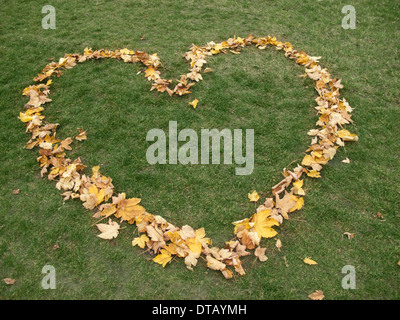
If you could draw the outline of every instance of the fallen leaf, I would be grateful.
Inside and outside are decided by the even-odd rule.
[[[136,246],[137,245],[141,248],[143,249],[148,241],[150,241],[150,240],[147,236],[143,234],[143,235],[139,236],[141,237],[134,238],[132,242],[132,246]]]
[[[86,131],[83,130],[83,126],[82,128],[78,128],[79,132],[79,134],[74,138],[79,141],[86,140],[87,140]]]
[[[345,232],[344,235],[345,235],[349,238],[347,239],[352,239],[353,238],[355,234],[353,233]]]
[[[15,279],[10,278],[6,278],[2,280],[8,285],[13,285],[15,283]]]
[[[207,266],[211,269],[219,271],[226,269],[226,265],[223,263],[217,260],[209,255],[206,256],[207,262]]]
[[[317,262],[307,257],[307,258],[304,259],[303,262],[309,265],[317,265]]]
[[[280,239],[277,239],[276,244],[275,245],[278,250],[281,251],[282,245],[282,243]]]
[[[261,262],[263,262],[267,260],[268,260],[268,258],[265,254],[266,248],[257,247],[254,253],[255,256],[258,257]]]
[[[13,190],[12,192],[15,196],[16,195],[20,193],[20,189],[15,189],[17,190]]]
[[[113,222],[110,218],[108,224],[96,224],[96,225],[101,232],[101,234],[97,235],[99,237],[103,239],[107,239],[107,240],[118,237],[120,226],[117,222]]]
[[[285,266],[288,267],[289,267],[289,265],[285,256],[284,255],[283,259],[285,263]]]
[[[309,295],[309,298],[312,300],[323,300],[325,297],[322,291],[320,290],[316,290],[315,292]]]
[[[195,110],[199,101],[200,100],[196,99],[194,100],[190,102],[189,101],[189,105],[191,105]]]
[[[154,258],[152,260],[157,263],[162,265],[164,268],[166,265],[172,258],[171,254],[167,250],[163,249],[160,250],[161,253],[159,254]]]
[[[303,180],[299,180],[301,179],[298,180],[294,182],[293,181],[294,193],[300,195],[305,195],[305,193],[303,189],[302,188],[303,184]]]
[[[344,163],[350,163],[350,162],[349,158],[347,158],[341,161]]]
[[[257,202],[259,200],[259,196],[257,192],[256,191],[255,189],[251,194],[249,192],[248,197],[249,198],[251,202]]]
[[[253,215],[250,221],[254,223],[253,230],[258,234],[259,238],[270,238],[274,237],[277,233],[272,227],[275,226],[279,226],[279,224],[275,219],[269,218],[271,211],[270,209],[266,209],[259,212]]]

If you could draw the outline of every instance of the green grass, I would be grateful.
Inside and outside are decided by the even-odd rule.
[[[341,9],[348,1],[297,1],[261,2],[227,1],[148,1],[52,1],[57,17],[56,30],[43,30],[41,9],[47,1],[3,1],[0,16],[0,107],[0,147],[3,153],[0,168],[0,280],[7,277],[17,279],[12,287],[0,282],[0,299],[305,299],[316,290],[322,290],[327,299],[400,299],[400,232],[399,143],[399,5],[392,1],[351,1],[357,12],[357,29],[344,31],[341,26]],[[193,43],[200,44],[249,34],[257,36],[274,35],[313,56],[321,56],[321,64],[344,83],[343,95],[355,110],[351,130],[358,133],[360,140],[357,144],[347,144],[323,170],[321,179],[306,182],[305,207],[277,230],[284,247],[280,253],[274,246],[274,240],[264,241],[269,259],[266,263],[254,262],[253,258],[243,259],[247,275],[227,281],[218,273],[206,268],[203,261],[190,273],[181,259],[175,260],[164,269],[150,260],[152,256],[130,245],[136,229],[131,226],[123,229],[117,239],[110,241],[99,240],[90,212],[86,212],[79,201],[63,201],[53,182],[40,178],[36,150],[29,151],[22,149],[29,138],[17,117],[26,100],[20,93],[53,57],[57,59],[67,53],[82,52],[85,47],[114,49],[126,47],[159,54],[164,67],[162,71],[168,78],[176,78],[189,67],[181,56]],[[304,70],[275,50],[247,48],[241,55],[219,55],[209,60],[209,66],[215,70],[193,88],[192,95],[172,98],[150,90],[150,83],[136,73],[144,67],[110,60],[88,62],[66,71],[52,86],[52,103],[47,105],[46,120],[61,123],[58,135],[63,138],[76,133],[76,128],[83,126],[88,132],[88,140],[76,145],[71,157],[81,156],[87,166],[101,165],[101,171],[112,178],[117,191],[141,198],[149,212],[162,215],[175,224],[206,228],[207,233],[219,247],[233,236],[232,222],[252,215],[254,207],[248,203],[247,194],[253,190],[266,191],[280,180],[280,171],[294,160],[299,161],[310,140],[306,133],[316,123],[313,82],[297,76]],[[201,128],[253,128],[255,132],[255,168],[252,175],[239,177],[234,174],[235,165],[149,165],[144,156],[150,143],[145,141],[147,131],[153,128],[167,129],[170,120],[177,120],[179,129],[192,128],[199,132]],[[42,290],[42,267],[47,264],[54,265],[57,273],[57,290]],[[356,270],[356,290],[344,290],[341,285],[344,265],[353,265]],[[301,261],[310,255],[319,265],[310,268]],[[201,102],[194,111],[187,103],[195,98]],[[356,233],[350,241],[343,232]],[[340,163],[346,156],[352,160],[350,164]],[[382,213],[385,221],[376,218],[377,211]],[[21,189],[20,195],[12,195],[13,189]]]

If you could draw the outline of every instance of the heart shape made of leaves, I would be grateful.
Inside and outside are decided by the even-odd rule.
[[[64,190],[64,199],[79,198],[86,209],[95,210],[94,218],[109,218],[109,222],[96,224],[101,233],[99,237],[105,239],[115,238],[119,234],[120,225],[109,217],[113,216],[130,224],[135,223],[141,236],[133,239],[132,245],[150,249],[156,254],[153,261],[165,267],[175,256],[184,258],[187,268],[191,270],[197,263],[200,256],[204,256],[210,269],[221,271],[224,277],[228,279],[233,277],[232,269],[241,275],[246,274],[241,261],[241,257],[252,254],[249,250],[262,261],[266,261],[265,249],[260,246],[261,238],[273,238],[277,233],[274,227],[280,226],[284,220],[289,218],[288,213],[301,209],[304,204],[303,174],[312,178],[319,178],[322,167],[334,157],[338,148],[344,145],[346,141],[357,141],[359,137],[343,127],[353,122],[350,114],[353,110],[344,98],[340,98],[341,80],[332,78],[329,72],[318,64],[319,57],[312,57],[302,51],[294,49],[291,43],[277,41],[275,37],[254,37],[250,35],[245,38],[235,37],[218,43],[210,42],[203,46],[193,46],[184,56],[190,64],[189,73],[180,76],[175,86],[171,88],[172,80],[163,79],[159,70],[161,63],[157,54],[150,55],[143,51],[135,51],[127,49],[111,50],[85,48],[84,54],[67,54],[56,62],[49,63],[34,79],[38,84],[29,86],[23,90],[23,95],[29,97],[25,112],[20,112],[19,119],[26,124],[26,131],[32,135],[25,148],[30,149],[38,146],[40,155],[37,160],[40,164],[42,178],[46,173],[49,180],[57,180],[56,188]],[[125,193],[118,193],[115,197],[112,179],[101,174],[98,166],[92,168],[92,174],[88,176],[82,172],[86,167],[79,158],[72,160],[66,156],[66,152],[72,150],[70,145],[74,139],[70,137],[60,140],[55,137],[58,123],[46,123],[42,114],[44,104],[50,102],[49,94],[52,82],[51,77],[60,76],[63,69],[69,69],[80,63],[94,59],[110,58],[130,63],[140,62],[146,66],[145,77],[152,82],[152,90],[180,96],[191,93],[190,88],[203,79],[201,74],[209,72],[210,68],[204,68],[207,57],[221,53],[239,54],[243,48],[253,45],[262,50],[269,45],[283,52],[286,57],[305,67],[305,75],[315,81],[315,86],[318,96],[315,100],[319,117],[316,124],[319,128],[309,130],[307,134],[313,138],[300,165],[291,170],[284,168],[283,173],[284,179],[271,188],[271,197],[266,198],[251,217],[233,223],[235,237],[226,243],[224,248],[211,247],[212,241],[206,237],[204,227],[196,230],[187,225],[178,227],[165,220],[162,216],[150,214],[140,203],[140,198],[127,198]],[[79,141],[88,139],[82,127],[75,139]],[[248,198],[256,203],[261,199],[255,190]],[[195,98],[190,104],[195,108],[198,102]],[[281,244],[277,242],[278,250]]]

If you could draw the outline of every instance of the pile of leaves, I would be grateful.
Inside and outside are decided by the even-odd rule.
[[[26,124],[26,131],[32,135],[24,148],[31,149],[35,147],[39,149],[38,161],[40,165],[42,178],[46,175],[49,180],[56,180],[56,188],[63,191],[64,200],[79,198],[85,208],[94,212],[93,216],[97,219],[108,219],[108,223],[97,223],[100,238],[112,239],[118,236],[121,223],[136,224],[140,236],[133,239],[132,245],[151,251],[155,254],[153,261],[165,267],[174,257],[183,258],[188,269],[192,270],[197,264],[200,257],[204,259],[208,268],[219,271],[228,279],[232,278],[235,272],[241,275],[245,274],[241,258],[253,254],[261,261],[266,261],[265,248],[260,246],[262,238],[274,238],[277,234],[276,227],[280,226],[285,219],[289,219],[289,214],[302,208],[304,204],[303,175],[313,178],[321,178],[320,171],[335,155],[338,148],[344,146],[346,141],[358,141],[357,135],[349,132],[344,126],[353,122],[350,115],[352,109],[346,100],[340,97],[339,90],[343,88],[340,79],[333,78],[327,70],[319,65],[319,57],[310,56],[302,51],[294,49],[291,43],[277,41],[275,37],[254,37],[250,35],[245,38],[235,37],[222,42],[210,42],[203,46],[194,46],[183,56],[190,64],[189,72],[175,81],[162,78],[159,70],[162,66],[159,57],[155,54],[125,49],[111,51],[102,49],[96,51],[86,47],[83,54],[67,54],[56,62],[49,63],[33,80],[38,83],[25,88],[22,94],[30,99],[25,105],[26,111],[20,112],[19,119]],[[281,51],[286,57],[305,67],[305,76],[315,81],[315,88],[318,94],[315,108],[318,114],[317,128],[307,132],[313,138],[301,163],[291,170],[285,168],[282,173],[284,178],[268,192],[271,196],[261,200],[257,192],[249,193],[249,200],[258,204],[256,211],[251,217],[234,222],[234,237],[222,248],[213,247],[203,228],[196,230],[187,225],[177,227],[160,216],[149,213],[141,204],[141,199],[127,197],[125,193],[116,193],[111,178],[101,174],[98,166],[92,168],[91,175],[85,174],[85,166],[79,158],[73,160],[67,157],[67,152],[72,150],[71,144],[76,140],[81,141],[87,139],[86,132],[82,127],[74,138],[56,139],[56,130],[60,124],[44,122],[43,105],[52,101],[49,97],[52,78],[61,76],[63,71],[88,60],[110,58],[129,63],[139,62],[145,66],[144,76],[152,83],[151,89],[179,96],[191,93],[190,89],[199,81],[204,79],[201,75],[213,71],[205,66],[208,57],[222,53],[240,54],[246,46],[255,46],[262,51],[269,46]],[[282,244],[278,238],[276,245],[279,250]],[[195,99],[191,104],[195,108],[199,100]],[[117,218],[119,223],[110,218]]]

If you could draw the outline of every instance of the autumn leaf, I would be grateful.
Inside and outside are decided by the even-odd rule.
[[[288,211],[290,212],[297,211],[295,210],[300,210],[304,205],[304,201],[303,197],[300,197],[298,198],[294,196],[291,196],[291,199],[294,201],[296,201],[296,204]]]
[[[125,194],[123,194],[123,199],[118,200],[120,201],[114,200],[118,198],[117,197],[113,197],[113,204],[117,205],[117,211],[114,215],[118,218],[121,218],[122,221],[130,221],[134,219],[136,217],[140,215],[145,213],[145,208],[140,205],[139,204],[141,200],[142,199],[136,198],[125,199]],[[118,201],[116,202],[114,203],[114,201]]]
[[[293,208],[297,205],[297,198],[292,195],[292,194],[285,191],[285,194],[283,198],[280,198],[279,195],[276,195],[276,208],[280,209],[280,210],[281,215],[286,219],[290,219],[289,218],[287,213]]]
[[[147,242],[151,240],[144,234],[139,237],[133,239],[132,244],[132,246],[136,246],[137,245],[141,248],[143,249],[146,245]]]
[[[347,239],[351,239],[356,235],[353,233],[345,232],[344,235],[345,235],[349,238]]]
[[[267,260],[268,260],[268,258],[265,254],[266,248],[257,247],[254,253],[255,256],[258,257],[261,262],[263,262]]]
[[[279,226],[279,224],[275,219],[269,218],[270,214],[271,214],[271,210],[267,209],[257,213],[252,216],[251,221],[255,224],[252,228],[258,235],[261,239],[262,237],[266,238],[270,238],[274,237],[277,233],[272,227],[275,226]]]
[[[249,192],[248,197],[251,202],[257,202],[259,200],[259,196],[256,190],[255,190],[250,194]]]
[[[189,101],[189,105],[191,105],[195,110],[199,101],[200,100],[196,99],[194,100],[190,102]]]
[[[83,130],[83,126],[82,128],[78,128],[79,132],[79,134],[74,138],[79,141],[86,140],[87,140],[86,131]]]
[[[302,190],[303,184],[303,180],[299,180],[301,179],[298,180],[294,182],[293,181],[294,193],[300,195],[305,195],[305,193],[303,189]]]
[[[153,66],[149,66],[145,71],[145,77],[149,80],[155,80],[159,78],[160,78],[160,72],[156,70]]]
[[[157,263],[162,265],[164,268],[166,265],[172,258],[171,253],[164,249],[161,249],[159,254],[154,258],[152,260]]]
[[[305,263],[309,265],[317,265],[318,263],[310,258],[306,257],[303,261]]]
[[[282,243],[280,239],[277,239],[276,244],[275,245],[279,252],[280,250],[281,252],[282,244]]]
[[[322,291],[320,290],[316,290],[315,292],[309,295],[309,298],[312,300],[323,300],[325,297]]]
[[[221,271],[225,269],[226,267],[227,266],[223,263],[214,258],[209,255],[206,256],[207,263],[207,267],[214,270]]]
[[[107,239],[107,240],[118,237],[120,226],[117,222],[113,222],[110,218],[108,224],[96,224],[96,225],[101,232],[101,234],[97,235],[99,237],[103,239]]]
[[[8,285],[13,285],[15,283],[15,279],[9,278],[4,278],[3,281]]]
[[[70,145],[73,141],[74,140],[70,137],[67,138],[60,142],[60,144],[63,149],[68,150],[72,150],[72,147],[71,149]]]
[[[321,176],[319,172],[315,170],[311,170],[306,172],[307,176],[314,178],[320,178]]]

